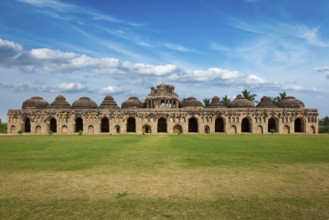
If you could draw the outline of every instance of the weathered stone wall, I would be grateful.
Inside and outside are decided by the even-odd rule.
[[[282,134],[291,134],[295,133],[318,134],[318,113],[317,109],[259,108],[222,108],[212,109],[208,108],[198,109],[189,108],[169,109],[154,109],[147,108],[143,109],[69,109],[65,110],[47,109],[34,109],[8,110],[8,134],[16,134],[21,129],[24,133],[37,134],[45,134],[54,129],[54,120],[57,134],[70,134],[77,133],[77,119],[82,118],[82,129],[84,134],[117,133],[138,133],[136,134],[149,133],[156,134],[158,130],[158,121],[162,117],[162,129],[166,125],[166,133],[176,133],[181,131],[184,134],[189,133],[190,126],[194,132],[193,121],[196,121],[197,133],[214,133],[237,134],[243,133],[264,134],[269,133],[269,126],[275,127],[275,132]],[[102,132],[102,118],[107,118],[109,123],[108,132]],[[128,119],[135,121],[135,129],[131,132],[127,132]],[[27,126],[28,120],[30,120],[30,131]],[[216,129],[216,120],[220,121],[217,125],[217,132]]]

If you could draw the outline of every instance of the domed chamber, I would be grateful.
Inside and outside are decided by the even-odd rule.
[[[304,108],[305,106],[303,102],[299,100],[292,96],[287,96],[287,97],[280,101],[279,101],[277,105],[281,108]]]
[[[221,102],[219,97],[218,96],[214,96],[212,99],[212,100],[208,107],[211,108],[223,108],[225,107],[222,102]]]
[[[22,105],[22,109],[44,109],[48,107],[49,105],[49,103],[43,99],[44,98],[38,96],[34,96],[29,99],[25,100]]]
[[[88,97],[84,96],[85,97],[80,97],[79,99],[74,102],[73,101],[72,108],[75,109],[95,109],[97,108],[97,104],[92,100]]]
[[[235,100],[231,101],[228,106],[230,108],[253,108],[254,106],[253,102],[249,100],[248,100],[241,95],[238,95]]]
[[[67,109],[71,107],[69,103],[67,102],[65,97],[61,95],[60,95],[56,97],[54,102],[52,102],[48,108],[53,109]]]
[[[106,96],[99,107],[101,109],[119,109],[118,105],[117,104],[112,96]]]
[[[140,108],[144,108],[144,103],[140,101],[137,97],[132,97],[128,98],[128,100],[124,101],[121,106],[122,109],[129,109]]]
[[[189,97],[182,101],[182,107],[185,108],[203,108],[204,106],[201,102],[194,97]]]
[[[270,97],[264,96],[260,99],[262,100],[257,104],[256,108],[278,108],[278,106],[277,106],[271,101]]]

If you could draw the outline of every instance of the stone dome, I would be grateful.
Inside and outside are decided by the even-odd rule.
[[[99,107],[101,109],[119,109],[118,105],[117,104],[112,96],[106,96]]]
[[[55,109],[67,109],[71,107],[69,103],[67,102],[65,97],[61,95],[60,95],[56,97],[54,102],[52,102],[48,108]]]
[[[210,102],[209,108],[223,108],[224,106],[222,102],[221,102],[219,97],[218,96],[214,96],[212,99],[211,104]]]
[[[49,105],[49,103],[43,99],[44,98],[38,96],[34,96],[29,99],[25,100],[22,105],[22,109],[44,109],[48,107]]]
[[[97,104],[92,100],[88,97],[83,96],[85,97],[80,97],[79,99],[74,102],[73,101],[72,108],[75,109],[93,109],[97,108]]]
[[[124,101],[121,106],[122,109],[127,109],[140,108],[144,108],[144,103],[140,101],[137,97],[129,97],[128,100]]]
[[[278,108],[278,106],[277,106],[271,101],[270,97],[264,96],[260,99],[262,100],[257,104],[256,108]]]
[[[253,108],[254,106],[253,102],[244,98],[242,95],[238,95],[235,100],[231,101],[228,106],[230,108]]]
[[[194,97],[190,97],[186,99],[182,102],[182,107],[185,108],[189,107],[202,108],[204,107],[202,103]]]
[[[281,108],[304,108],[305,106],[303,102],[299,100],[292,96],[287,96],[287,97],[280,101],[279,101],[277,105]]]

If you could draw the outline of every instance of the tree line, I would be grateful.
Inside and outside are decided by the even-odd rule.
[[[251,101],[254,103],[258,103],[258,101],[256,99],[257,94],[252,94],[250,90],[244,89],[245,90],[241,91],[241,95],[246,99]],[[286,92],[285,91],[281,93],[280,92],[278,96],[274,97],[269,97],[271,101],[275,104],[282,100],[286,98],[287,96]],[[231,99],[226,95],[221,98],[222,102],[225,107],[229,107],[228,106],[231,101]],[[210,98],[206,98],[204,99],[203,100],[204,106],[207,107],[210,105],[211,100]]]

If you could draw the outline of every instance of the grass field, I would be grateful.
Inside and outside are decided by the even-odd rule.
[[[329,135],[149,135],[109,135],[23,136],[0,136],[0,219],[329,219]]]

